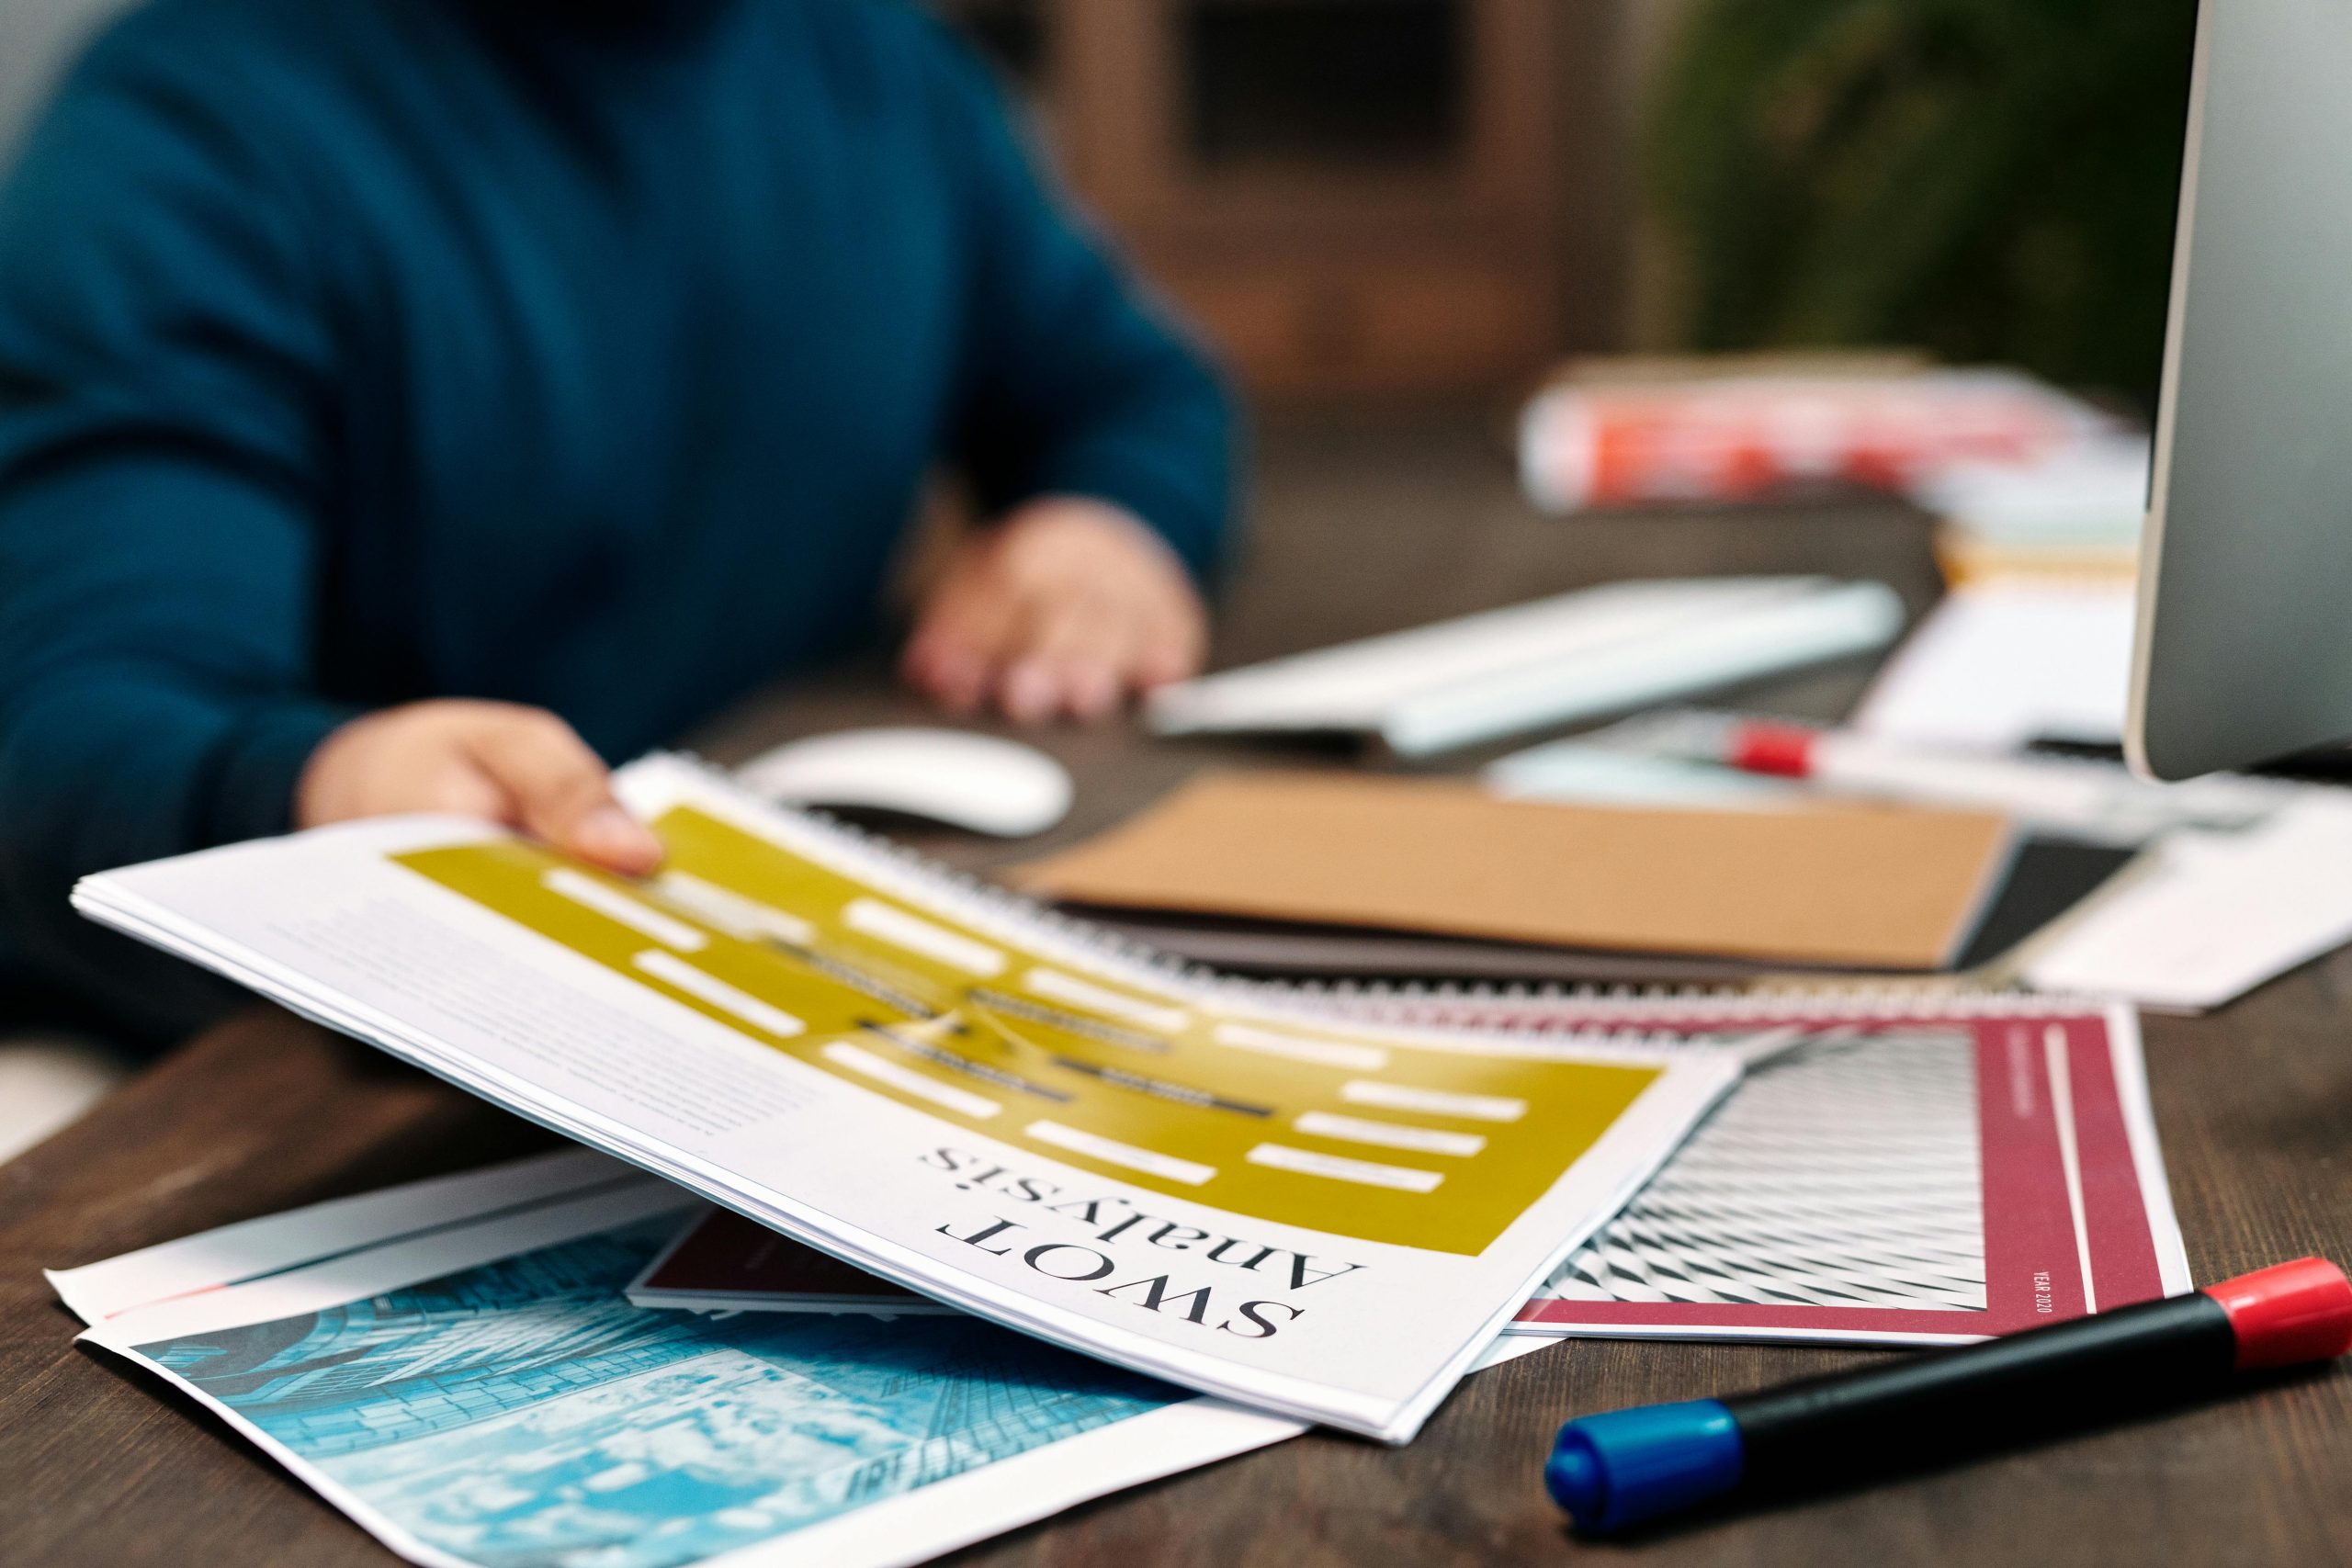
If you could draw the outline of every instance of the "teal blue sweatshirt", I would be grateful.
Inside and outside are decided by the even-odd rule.
[[[903,0],[156,0],[105,35],[68,80],[0,196],[0,966],[9,985],[79,991],[151,1032],[191,1024],[218,997],[71,915],[67,890],[79,874],[286,829],[298,772],[328,729],[366,708],[442,695],[507,699],[560,712],[610,760],[659,743],[752,686],[876,635],[885,574],[929,468],[953,461],[995,510],[1046,492],[1106,497],[1147,519],[1197,571],[1210,565],[1229,505],[1229,411],[1215,378],[1041,181],[983,65]]]

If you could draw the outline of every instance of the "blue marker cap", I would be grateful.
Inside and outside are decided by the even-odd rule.
[[[1686,1507],[1731,1489],[1742,1476],[1744,1462],[1742,1434],[1729,1409],[1720,1401],[1702,1400],[1624,1410],[1576,1419],[1562,1427],[1545,1468],[1546,1487],[1581,1531],[1606,1533]]]

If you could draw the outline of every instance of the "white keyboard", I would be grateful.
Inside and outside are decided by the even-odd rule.
[[[1886,586],[1812,577],[1652,581],[1613,584],[1297,655],[1164,688],[1148,705],[1147,720],[1157,733],[1340,731],[1377,735],[1404,755],[1429,754],[1512,733],[1617,711],[1885,645],[1903,624],[1900,602]]]

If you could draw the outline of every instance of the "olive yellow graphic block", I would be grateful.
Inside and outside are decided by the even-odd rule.
[[[662,871],[641,883],[606,874],[516,840],[401,853],[396,863],[682,1005],[853,1085],[1055,1161],[1250,1217],[1396,1245],[1476,1256],[1559,1179],[1659,1076],[1653,1066],[1487,1055],[1307,1021],[1229,1013],[1180,992],[1101,976],[1023,945],[1017,918],[978,926],[690,807],[673,807],[652,824],[669,851]]]

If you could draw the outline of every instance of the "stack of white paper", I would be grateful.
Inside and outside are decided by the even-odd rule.
[[[2260,824],[2233,831],[2179,831],[2166,837],[2119,882],[2030,945],[2020,958],[2022,978],[2040,989],[2123,995],[2155,1008],[2193,1012],[2219,1006],[2352,940],[2352,795],[2315,787]]]
[[[1851,721],[1855,729],[1883,739],[1992,750],[2009,750],[2041,739],[2109,744],[2120,742],[2128,694],[2134,608],[2132,583],[2014,579],[1964,587],[1945,598],[1888,661]]]

